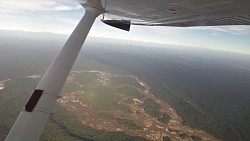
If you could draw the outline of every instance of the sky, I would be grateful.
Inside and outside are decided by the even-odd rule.
[[[210,48],[250,54],[250,26],[240,26],[206,27],[193,27],[189,28],[167,27],[158,27],[136,26],[132,26],[130,32],[123,31],[104,24],[97,18],[88,36],[100,37],[113,38],[129,40],[133,40],[147,42],[152,42],[164,44],[170,44],[183,46],[198,47]],[[79,21],[84,14],[84,8],[75,1],[73,0],[0,0],[0,30],[16,30],[38,32],[48,32],[62,34],[70,34],[76,26]]]

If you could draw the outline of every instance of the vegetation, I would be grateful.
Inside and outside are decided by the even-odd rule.
[[[100,45],[96,42],[85,44],[84,52],[80,53],[77,61],[74,66],[73,70],[99,70],[119,74],[129,75],[132,74],[137,76],[151,86],[151,93],[157,97],[169,103],[183,119],[185,124],[198,129],[206,131],[223,140],[229,141],[242,140],[250,140],[250,119],[249,97],[250,73],[242,68],[250,68],[249,60],[250,56],[233,53],[227,53],[205,49],[199,49],[175,47],[157,48],[142,48],[140,44],[130,45],[130,43],[118,44],[113,41],[104,39]],[[34,74],[44,74],[50,63],[65,41],[61,39],[55,40],[59,42],[48,42],[49,39],[38,40],[20,39],[15,44],[13,37],[8,40],[1,40],[0,45],[0,80],[12,78],[22,77]],[[6,85],[6,89],[0,91],[0,140],[3,140],[34,89],[38,80],[24,79],[15,79],[15,81],[9,81]],[[71,121],[62,119],[55,115],[49,123],[55,123],[47,128],[43,135],[42,140],[48,140],[48,133],[59,131],[58,136],[66,136],[73,131],[83,129],[85,133],[81,134],[81,137],[87,137],[83,140],[101,140],[101,135],[105,135],[104,139],[114,139],[118,136],[128,140],[132,138],[121,133],[111,133],[103,134],[104,131],[98,132],[100,137],[95,137],[97,131],[86,127],[80,127],[76,129],[67,127],[62,131],[59,130],[64,123],[61,121],[66,121],[69,126]],[[93,78],[88,80],[81,80],[88,85]],[[147,44],[142,46],[148,46],[153,47],[158,45]],[[158,112],[151,113],[158,116]],[[66,139],[72,140],[77,139],[69,138]],[[64,109],[61,113],[65,113]],[[239,67],[233,65],[243,66]]]
[[[233,68],[233,67],[227,64],[235,64],[250,67],[249,61],[249,56],[208,50],[195,50],[187,48],[182,48],[182,52],[173,48],[164,49],[154,48],[135,48],[126,46],[126,47],[119,46],[119,49],[113,48],[108,48],[103,49],[97,47],[99,51],[102,50],[103,55],[97,55],[94,49],[89,51],[86,56],[86,58],[90,58],[98,62],[101,62],[114,67],[122,69],[146,81],[151,87],[151,92],[157,97],[171,104],[180,116],[184,119],[184,123],[194,128],[200,129],[212,134],[218,138],[229,141],[240,140],[249,140],[250,136],[248,133],[250,129],[247,125],[250,124],[249,116],[250,110],[247,108],[241,109],[244,107],[248,107],[249,100],[249,94],[248,96],[250,77],[249,72]],[[234,116],[236,112],[238,116]],[[210,66],[207,68],[203,67]]]
[[[132,85],[137,86],[138,84],[136,80],[134,78],[130,77],[115,76],[113,77],[111,77],[111,85],[115,86],[126,85]]]
[[[142,106],[142,107],[145,111],[145,112],[151,116],[156,117],[154,118],[158,118],[160,115],[161,117],[161,115],[160,111],[159,111],[161,107],[160,106],[159,104],[158,104],[153,100],[149,98],[145,99],[145,100]]]
[[[163,136],[163,141],[173,141],[169,138],[171,137],[166,136],[164,138]]]
[[[116,121],[121,125],[126,127],[131,130],[142,130],[142,127],[141,127],[135,123],[131,120],[123,119],[117,119]]]
[[[203,140],[199,137],[195,136],[191,136],[191,139],[194,141],[201,141]]]
[[[135,79],[136,78],[130,77],[114,76],[115,77],[111,77],[111,85],[115,86],[126,85],[132,85],[137,87],[141,89],[144,89],[144,87],[139,84]]]
[[[188,135],[184,133],[180,133],[179,135],[182,139],[186,139],[190,137]]]
[[[69,112],[59,105],[56,105],[55,109],[49,120],[48,124],[47,124],[43,133],[39,141],[66,141],[70,140],[79,141],[111,141],[109,140],[118,141],[128,141],[126,140],[135,141],[144,141],[145,139],[138,137],[129,136],[121,132],[113,132],[99,131],[85,126],[79,123],[79,121]],[[0,115],[1,113],[0,120],[0,140],[4,140],[10,129],[15,120],[32,93],[36,79],[23,78],[21,79],[14,79],[8,82],[5,89],[0,91]],[[130,125],[132,129],[137,127],[135,125],[124,122],[128,126]]]
[[[61,131],[59,130],[61,134],[61,136],[70,136],[67,138],[71,138],[75,140],[98,141],[107,141],[111,140],[116,141],[124,141],[128,140],[133,141],[145,141],[145,139],[138,137],[128,136],[121,132],[109,132],[96,130],[85,126],[81,124],[79,124],[78,120],[71,114],[62,107],[61,108],[58,104],[57,106],[54,113],[50,118],[50,121],[54,123],[58,126],[60,127]],[[49,138],[53,138],[53,134],[49,133],[55,129],[55,127],[47,125],[43,135],[42,136],[40,140],[48,140]],[[57,137],[60,138],[65,141],[68,139],[66,138]],[[58,136],[60,135],[55,135]]]
[[[180,131],[172,128],[167,129],[170,131],[168,132],[174,132],[178,133]]]
[[[159,121],[164,124],[168,124],[168,123],[171,118],[167,113],[163,113],[162,117],[159,117],[158,120]]]
[[[116,120],[113,116],[105,114],[98,114],[97,117],[97,119],[105,121],[112,121]]]
[[[80,87],[78,86],[74,83],[69,82],[65,84],[62,90],[63,93],[70,93],[80,90]]]
[[[107,121],[114,121],[118,123],[118,124],[127,128],[130,130],[142,130],[142,127],[136,124],[134,121],[126,119],[122,119],[114,118],[113,116],[109,115],[102,114],[98,114],[97,118],[100,120]]]
[[[78,78],[80,83],[84,85],[89,85],[93,83],[97,80],[97,77],[95,72],[83,72],[85,73],[81,73],[76,76],[76,78]]]
[[[30,79],[18,78],[7,82],[6,85],[5,89],[0,91],[0,136],[0,140],[5,140],[6,137],[11,127],[14,123],[20,112],[23,108],[23,107],[26,103],[31,95],[34,88],[35,83],[36,83],[34,79]]]
[[[124,94],[128,96],[137,98],[137,99],[141,100],[146,97],[142,94],[135,88],[129,86],[125,86],[123,87],[116,88],[116,92]]]
[[[113,95],[105,94],[101,93],[97,93],[93,91],[88,91],[90,92],[87,92],[83,95],[84,99],[85,99],[93,105],[98,108],[106,108],[106,110],[120,110],[127,113],[132,113],[131,109],[128,107],[120,103],[119,105],[118,101],[120,101],[120,97]]]

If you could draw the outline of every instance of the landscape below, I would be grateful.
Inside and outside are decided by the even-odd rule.
[[[202,140],[206,138],[230,141],[239,140],[243,141],[250,140],[250,111],[249,107],[250,99],[250,61],[250,56],[241,54],[206,49],[170,46],[164,44],[165,48],[158,48],[163,45],[117,41],[95,38],[90,38],[77,60],[59,99],[46,127],[40,139],[41,141],[54,140],[98,141],[119,140],[156,140],[161,137],[165,140]],[[48,39],[32,41],[18,37],[17,43],[11,42],[13,38],[6,39],[0,42],[0,134],[0,140],[4,140],[12,125],[36,86],[39,80],[62,45],[64,37],[57,40],[58,42],[45,42],[51,40],[48,35]]]
[[[70,139],[79,140],[111,140],[109,133],[117,138],[112,140],[127,140],[128,137],[131,140],[191,140],[198,141],[202,140],[207,141],[217,139],[201,130],[196,130],[182,124],[182,119],[170,105],[158,99],[151,93],[150,86],[135,76],[131,75],[113,75],[109,73],[94,70],[94,71],[72,71],[69,76],[62,92],[61,97],[57,100],[58,104],[56,107],[55,112],[51,115],[49,124],[47,126],[41,140],[66,140]],[[18,88],[18,85],[23,81],[28,81],[32,82],[41,78],[38,74],[11,80],[1,81],[1,85],[6,95],[12,87]],[[55,128],[61,128],[55,132],[54,133]],[[101,135],[95,132],[102,132]]]
[[[201,131],[193,129],[187,126],[182,125],[182,119],[178,116],[173,108],[165,102],[162,101],[153,96],[150,92],[150,87],[143,81],[132,75],[113,75],[107,72],[95,71],[76,71],[71,73],[64,88],[62,98],[58,99],[58,102],[65,107],[68,111],[72,112],[83,125],[99,130],[111,132],[123,132],[131,136],[139,136],[149,140],[161,140],[167,137],[173,140],[216,140],[214,137]]]

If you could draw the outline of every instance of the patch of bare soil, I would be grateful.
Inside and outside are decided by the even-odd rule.
[[[58,99],[58,102],[70,111],[74,113],[82,124],[93,128],[98,130],[113,131],[121,131],[129,135],[140,136],[153,141],[159,141],[163,140],[163,137],[166,136],[170,137],[174,141],[178,141],[183,140],[192,141],[191,136],[195,136],[200,138],[204,141],[214,141],[219,140],[211,135],[203,131],[191,128],[182,124],[183,120],[176,112],[174,108],[167,103],[156,98],[150,91],[150,86],[146,83],[132,75],[124,76],[121,77],[131,77],[135,79],[140,85],[144,87],[143,89],[133,86],[129,86],[137,89],[145,97],[142,99],[132,98],[126,95],[123,95],[119,93],[116,93],[115,96],[119,97],[118,104],[122,104],[130,108],[132,112],[124,112],[120,110],[104,109],[95,107],[89,102],[82,97],[85,93],[84,90],[97,85],[102,85],[108,87],[114,87],[110,85],[110,78],[113,77],[110,73],[97,71],[88,71],[91,72],[97,72],[98,80],[93,84],[88,86],[84,86],[79,83],[75,78],[77,73],[84,73],[84,71],[79,71],[77,72],[72,72],[68,78],[68,82],[74,83],[78,85],[81,89],[75,92],[68,94],[64,95],[62,98]],[[143,102],[147,98],[152,99],[161,106],[160,112],[166,113],[171,117],[170,121],[166,124],[161,123],[155,118],[147,114],[142,107]],[[135,130],[122,125],[117,122],[117,119],[125,119],[131,121],[142,128]],[[124,87],[122,86],[116,86],[119,87]]]

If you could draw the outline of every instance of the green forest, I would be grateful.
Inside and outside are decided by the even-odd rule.
[[[84,49],[80,54],[74,66],[73,70],[97,70],[104,71],[116,74],[133,75],[144,81],[151,86],[151,93],[160,99],[169,103],[183,119],[185,124],[194,128],[203,130],[222,140],[229,141],[239,140],[244,141],[250,140],[250,111],[249,107],[250,99],[250,72],[235,67],[229,64],[235,64],[250,68],[249,56],[205,49],[179,48],[171,47],[163,49],[161,48],[147,48],[129,44],[121,44],[105,41],[101,44],[89,39]],[[36,86],[39,80],[22,78],[29,75],[38,74],[43,75],[59,48],[62,42],[55,44],[45,44],[41,41],[35,41],[40,47],[32,48],[36,45],[24,44],[25,45],[16,44],[0,44],[0,80],[10,79],[13,80],[6,83],[6,88],[0,91],[0,140],[4,140],[12,125]],[[51,140],[88,140],[92,141],[117,140],[144,140],[144,138],[128,136],[121,132],[110,132],[98,131],[68,120],[74,118],[71,114],[61,107],[57,105],[52,115],[40,140],[42,141]],[[169,118],[166,114],[158,112],[159,107],[148,98],[147,101],[143,106],[146,112],[158,118],[158,120],[164,123],[168,122]],[[120,123],[125,125],[134,123],[126,121]],[[70,91],[73,86],[68,86],[65,90]],[[112,82],[122,83],[118,78]],[[199,140],[195,135],[192,140]],[[137,93],[135,90],[131,89],[131,93]],[[168,140],[167,136],[164,140]],[[90,76],[89,80],[93,79]]]

